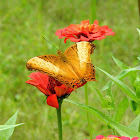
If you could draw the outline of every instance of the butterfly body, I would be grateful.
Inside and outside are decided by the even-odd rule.
[[[58,56],[56,55],[44,55],[32,58],[28,61],[26,67],[27,65],[28,70],[34,70],[42,72],[47,74],[48,75],[53,77],[60,82],[67,85],[68,86],[73,88],[76,89],[76,87],[81,85],[83,82],[88,81],[95,81],[95,71],[94,66],[91,64],[90,53],[91,55],[95,47],[92,43],[86,42],[80,42],[70,46],[63,54],[62,52],[58,50],[57,52]]]

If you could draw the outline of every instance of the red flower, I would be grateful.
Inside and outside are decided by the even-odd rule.
[[[106,137],[102,136],[104,135],[100,135],[96,137],[97,138],[93,140],[138,140],[140,138],[138,137],[134,137],[131,139],[128,137],[123,136],[119,137],[118,136],[110,135]],[[85,138],[85,140],[86,140],[86,139]]]
[[[84,20],[80,23],[82,24],[75,24],[77,25],[73,24],[69,25],[69,26],[62,29],[57,30],[55,34],[57,37],[58,35],[60,39],[64,37],[65,37],[64,42],[65,44],[66,42],[66,40],[69,39],[73,42],[87,41],[91,42],[95,40],[100,40],[105,38],[105,36],[113,35],[112,36],[116,33],[112,32],[112,29],[107,26],[100,26],[99,27],[98,22],[96,19],[93,24],[90,25],[89,20]]]
[[[64,98],[68,95],[73,91],[73,89],[65,85],[60,83],[60,82],[54,79],[54,78],[47,75],[43,73],[37,72],[33,72],[35,73],[31,73],[29,77],[32,79],[29,80],[25,82],[27,83],[37,87],[39,90],[47,96],[47,104],[50,106],[57,108],[59,108],[58,99],[59,98]],[[82,87],[86,82],[81,85]]]

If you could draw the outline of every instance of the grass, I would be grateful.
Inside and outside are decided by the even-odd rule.
[[[56,1],[49,1],[39,0],[41,1],[33,0],[11,0],[10,2],[6,0],[4,1],[0,1],[0,73],[0,124],[3,124],[18,108],[19,110],[18,122],[24,122],[25,125],[18,127],[11,139],[12,140],[18,139],[19,140],[52,140],[57,139],[57,129],[56,110],[46,105],[46,99],[36,88],[26,84],[25,83],[30,72],[25,67],[27,60],[37,55],[50,54],[56,54],[56,49],[44,40],[43,36],[58,48],[60,41],[55,35],[56,30],[67,26],[70,24],[78,24],[83,20],[91,18],[91,5],[90,0],[85,1],[81,0],[77,1],[73,0],[65,1],[66,0]],[[117,1],[113,0],[103,1],[97,0],[97,7],[96,16],[100,23],[100,25],[107,25],[115,31],[116,35],[112,37],[108,37],[104,40],[100,41],[95,41],[96,49],[92,56],[93,64],[103,69],[112,74],[116,75],[119,70],[112,59],[112,55],[119,59],[130,66],[134,66],[138,65],[137,57],[139,54],[139,36],[136,30],[137,26],[139,29],[139,19],[137,1],[126,1],[128,0]],[[71,104],[63,102],[62,111],[64,139],[69,140],[81,140],[89,136],[87,126],[86,113]],[[98,96],[93,87],[101,89],[109,79],[104,74],[97,70],[96,71],[96,78],[98,82],[90,82],[88,85],[89,99],[89,104],[95,107],[99,108],[100,101]],[[93,136],[101,134],[104,135],[108,135],[111,130],[108,130],[107,126],[103,124],[94,118],[91,118],[92,122]],[[82,103],[84,103],[84,87],[81,87],[76,93],[72,93],[69,99]],[[125,119],[123,118],[122,123],[127,125],[132,121],[135,116],[129,108],[125,115]],[[113,89],[113,94],[116,99],[116,103],[118,102],[117,98],[123,98],[124,94],[115,85]],[[61,44],[61,50],[63,51],[72,44],[69,40],[65,45],[62,39]]]

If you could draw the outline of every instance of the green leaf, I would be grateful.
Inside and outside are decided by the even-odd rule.
[[[140,55],[136,58],[138,58],[139,61],[140,59]]]
[[[140,83],[136,88],[136,94],[139,100],[140,98]]]
[[[135,119],[128,127],[129,128],[135,131],[139,132],[140,128],[140,113]]]
[[[108,95],[104,98],[100,91],[99,90],[95,88],[95,89],[100,97],[101,101],[101,107],[107,110],[111,110],[115,108],[115,105],[113,100],[111,99],[113,98]]]
[[[98,119],[101,121],[102,121],[107,124],[108,124],[114,128],[121,136],[126,136],[131,138],[134,137],[140,137],[140,133],[133,130],[129,128],[114,121],[109,117],[104,114],[99,110],[93,107],[84,105],[73,101],[67,100],[66,99],[64,100],[74,104],[87,111],[93,115]]]
[[[107,91],[107,97],[109,97],[108,104],[108,105],[111,109],[115,109],[114,99],[113,98],[111,89],[112,83],[112,81],[109,85],[109,87]]]
[[[129,73],[132,72],[140,70],[140,66],[136,67],[127,69],[125,69],[116,76],[115,78],[120,79],[122,79],[126,77],[126,75],[127,77]],[[108,89],[109,85],[111,81],[109,81],[102,89],[101,91]],[[134,76],[132,77],[136,77],[136,75],[133,76],[131,73],[131,77]],[[115,82],[112,82],[112,86],[114,83]]]
[[[19,123],[21,124],[11,125],[0,125],[0,138],[1,136],[1,131],[12,128],[22,125],[24,123]]]
[[[99,90],[95,88],[95,89],[100,97],[102,103],[104,101],[104,97],[103,96]]]
[[[116,122],[120,122],[125,112],[129,105],[129,102],[126,96],[122,101],[118,104],[116,112],[114,116],[114,118]]]
[[[126,69],[130,68],[129,67],[119,60],[113,56],[112,57],[113,59],[120,69],[121,67],[122,70]]]
[[[140,36],[140,29],[137,28],[137,30]]]
[[[112,56],[113,58],[113,59],[120,69],[121,68],[123,71],[121,73],[116,76],[116,78],[121,79],[126,78],[124,77],[128,76],[130,81],[132,84],[133,86],[133,83],[135,79],[135,78],[137,75],[135,71],[136,71],[140,70],[140,66],[132,68],[130,68],[127,66],[122,62],[116,58]],[[109,83],[107,83],[102,89],[101,91],[106,90],[108,87]],[[114,84],[113,82],[112,84]]]
[[[134,91],[132,90],[126,85],[121,81],[115,77],[114,77],[105,71],[97,67],[95,68],[97,68],[104,73],[112,80],[119,86],[122,90],[123,91],[133,100],[137,103],[139,103],[139,102],[136,96]]]
[[[3,125],[3,129],[2,130],[1,128],[0,135],[0,140],[8,140],[11,136],[13,134],[14,130],[15,127],[21,125],[21,124],[14,125],[16,124],[16,122],[18,111],[4,124],[6,125]],[[2,128],[2,124],[1,127]]]
[[[138,105],[135,101],[131,100],[131,106],[133,111],[136,111],[138,106]]]

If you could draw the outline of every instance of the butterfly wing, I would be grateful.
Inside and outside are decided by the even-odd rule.
[[[68,86],[74,88],[77,81],[76,81],[78,78],[74,71],[72,71],[71,66],[62,60],[60,56],[52,55],[41,55],[43,56],[34,57],[29,60],[26,65],[28,70],[33,70],[45,73],[48,75],[53,77],[60,82],[67,85]]]
[[[78,43],[73,45],[66,50],[64,54],[65,54],[68,60],[79,77],[79,79],[83,79],[87,81],[94,81],[90,79],[93,79],[95,80],[95,72],[94,67],[91,63],[91,60],[90,55],[94,52],[92,51],[96,48],[95,47],[92,43],[88,42],[78,42]]]
[[[57,52],[59,52],[59,56],[53,55],[44,55],[32,58],[28,61],[26,67],[27,65],[28,70],[33,70],[42,72],[47,74],[48,75],[53,77],[60,82],[67,85],[68,86],[74,88],[76,88],[77,84],[79,87],[83,82],[84,81],[91,81],[95,80],[95,72],[94,67],[91,63],[90,55],[93,51],[95,47],[94,45],[88,42],[80,42],[78,43],[73,45],[66,50],[64,54],[60,51]]]

